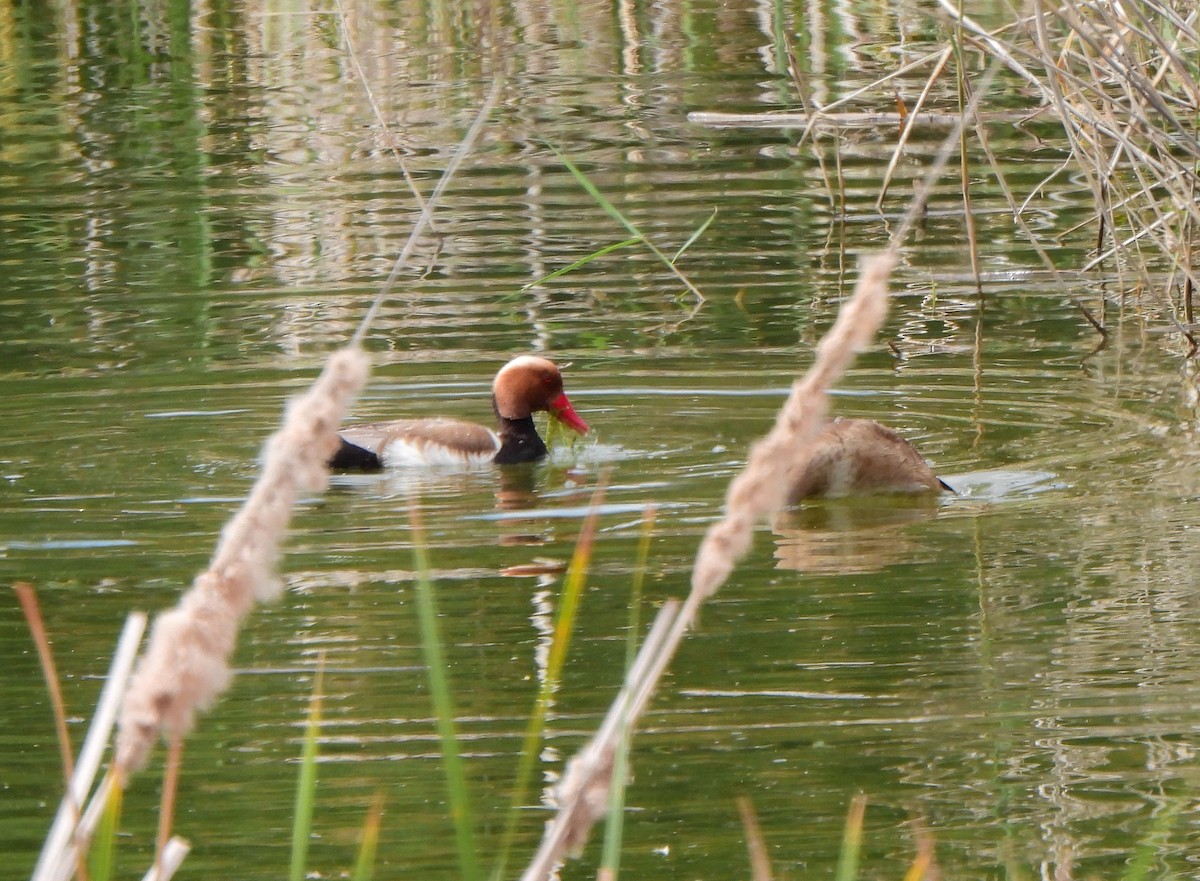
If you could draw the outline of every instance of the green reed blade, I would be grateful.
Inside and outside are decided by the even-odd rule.
[[[866,806],[866,797],[860,794],[854,798],[848,811],[840,854],[835,875],[836,881],[856,881],[861,850],[863,826]]]
[[[660,250],[629,220],[612,203],[568,157],[551,144],[546,145],[567,168],[579,183],[610,217],[620,224],[632,235],[642,240],[645,245],[691,292],[701,303],[706,299],[696,286],[675,265],[673,260],[669,258]]]
[[[643,588],[650,550],[656,523],[657,507],[649,504],[643,514],[643,527],[637,551],[637,555],[631,588],[630,606],[626,644],[626,672],[631,668],[639,647],[640,614]]]
[[[544,730],[546,717],[561,676],[591,558],[601,505],[604,497],[608,476],[606,472],[597,483],[567,572],[556,618],[544,676],[524,735],[508,814],[491,877],[495,881],[503,877],[521,813],[528,791]]]
[[[608,245],[566,266],[552,272],[524,285],[519,289],[518,293],[527,291],[544,283],[571,272],[599,258],[619,249],[631,246],[642,241],[641,237],[639,236]]]
[[[320,729],[323,691],[324,654],[319,657],[309,708],[298,776],[293,818],[291,853],[289,876],[290,881],[304,881],[313,819],[317,779],[318,738]]]
[[[704,233],[716,218],[719,209],[715,208],[706,220],[699,226],[679,249],[670,260],[673,266],[683,255]]]
[[[123,789],[118,785],[109,786],[104,809],[93,835],[88,856],[88,878],[92,881],[107,881],[114,875],[116,838],[119,828],[122,807]]]
[[[461,874],[464,881],[479,881],[480,872],[474,838],[474,823],[463,764],[458,750],[453,703],[437,620],[436,606],[419,506],[415,499],[410,499],[410,522],[412,526],[414,566],[416,571],[415,592],[423,655],[426,663],[431,694],[443,756],[443,767],[446,777]]]
[[[601,862],[601,870],[606,881],[617,881],[622,841],[626,783],[629,777],[629,755],[631,732],[623,724],[624,732],[615,750]],[[627,636],[625,668],[627,675],[638,652],[642,592],[656,516],[656,507],[648,506],[644,512],[643,525],[632,582]]]
[[[354,869],[351,876],[351,881],[372,881],[373,877],[384,802],[384,794],[380,790],[373,799],[362,829],[359,847]]]

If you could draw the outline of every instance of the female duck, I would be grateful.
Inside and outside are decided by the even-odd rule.
[[[538,461],[548,452],[534,425],[532,413],[547,410],[552,417],[580,434],[587,434],[588,426],[577,414],[564,392],[561,372],[553,362],[541,357],[526,355],[515,358],[498,371],[493,382],[493,406],[498,424],[496,432],[477,424],[442,417],[392,421],[351,427],[341,431],[341,446],[328,463],[333,470],[375,471],[387,465],[438,465],[465,466],[491,464],[506,465]]]
[[[913,446],[896,432],[872,420],[839,418],[829,423],[815,441],[811,456],[792,484],[789,496],[789,505],[807,498],[840,496],[855,493],[883,492],[906,493],[937,493],[954,490],[938,477]]]

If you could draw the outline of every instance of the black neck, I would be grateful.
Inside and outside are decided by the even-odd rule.
[[[494,462],[499,465],[521,464],[537,461],[545,457],[549,451],[537,432],[532,416],[528,416],[520,419],[511,419],[500,415],[497,410],[498,432],[501,446],[494,458]]]

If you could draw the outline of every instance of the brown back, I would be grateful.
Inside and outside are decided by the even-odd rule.
[[[789,500],[792,504],[804,498],[842,495],[861,492],[940,492],[945,488],[931,468],[912,445],[893,430],[871,420],[851,419],[837,419],[829,424],[814,442],[813,450],[806,464],[794,480]]]

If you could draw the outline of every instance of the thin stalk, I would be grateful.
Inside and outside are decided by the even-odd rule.
[[[903,116],[901,122],[901,133],[886,170],[875,205],[877,211],[883,213],[883,203],[890,186],[895,170],[898,165],[917,119],[934,85],[942,73],[953,51],[949,46],[942,53],[926,82],[911,112]]]
[[[935,849],[933,836],[919,819],[914,819],[911,824],[915,834],[917,854],[904,877],[904,881],[922,881],[928,877],[938,877],[936,871],[930,876],[930,869],[935,867]]]
[[[963,49],[962,21],[963,17],[963,0],[959,0],[959,14],[956,20],[952,39],[955,56],[957,95],[960,113],[964,114],[963,124],[959,128],[960,178],[972,273],[978,293],[982,296],[982,285],[978,243],[970,189],[970,173],[967,134],[970,121],[965,115],[967,111],[969,87]]]
[[[93,836],[88,858],[88,872],[91,881],[107,881],[114,876],[116,838],[119,828],[123,797],[123,790],[118,786],[109,787],[105,807]]]
[[[461,874],[465,881],[479,881],[480,871],[474,837],[474,820],[469,798],[465,772],[459,751],[455,725],[455,715],[437,618],[437,613],[422,519],[416,498],[411,498],[409,506],[410,522],[413,532],[413,552],[416,575],[416,604],[422,644],[443,759]]]
[[[567,573],[555,621],[551,644],[541,685],[524,735],[507,818],[491,877],[495,881],[503,878],[521,814],[528,792],[548,713],[558,687],[590,562],[599,515],[607,484],[607,473],[601,477],[592,497]]]
[[[155,861],[155,870],[160,878],[164,873],[164,860],[171,833],[177,797],[179,774],[182,762],[182,755],[184,736],[179,732],[173,732],[170,738],[160,801],[158,830],[156,838]]]
[[[372,881],[373,877],[384,803],[384,793],[380,790],[373,799],[368,814],[363,826],[359,847],[354,869],[350,881]]]
[[[600,874],[601,881],[617,881],[622,841],[626,782],[629,778],[629,756],[632,728],[622,719],[621,734],[615,751],[606,822]],[[644,512],[642,532],[637,551],[637,558],[631,588],[629,619],[627,628],[625,673],[627,678],[637,656],[642,592],[656,516],[656,507],[648,506]]]
[[[926,173],[917,186],[914,197],[899,226],[894,230],[889,238],[889,249],[896,249],[904,242],[910,229],[925,212],[929,196],[936,181],[942,174],[955,144],[959,142],[960,134],[968,119],[974,119],[979,103],[987,93],[1000,67],[1000,60],[996,59],[981,78],[979,84],[951,133],[942,143]]]
[[[547,660],[545,683],[543,690],[545,700],[538,701],[544,708],[549,704],[552,695],[557,689],[565,663],[591,560],[599,518],[599,513],[607,487],[607,473],[600,480],[593,494],[567,574],[554,627],[552,642]]]
[[[29,583],[19,582],[13,585],[37,650],[39,662],[51,702],[65,785],[65,791],[70,792],[70,781],[74,773],[74,759],[66,718],[65,705],[49,639],[38,603],[35,589]],[[76,801],[75,806],[77,813],[80,806]]]
[[[82,797],[76,798],[71,785],[75,772],[74,756],[66,720],[65,704],[49,638],[37,599],[35,589],[29,583],[19,582],[13,585],[38,653],[39,662],[51,701],[64,784],[64,805],[68,807],[71,825],[78,824],[82,807]],[[81,881],[88,881],[89,868],[83,858],[84,846],[77,846],[75,851],[76,869]]]
[[[627,673],[631,668],[638,652],[638,635],[642,595],[651,544],[654,534],[657,512],[656,506],[648,505],[643,514],[643,527],[637,550],[637,557],[631,586],[630,611],[627,625],[626,658],[625,668]]]
[[[705,302],[706,298],[687,276],[676,267],[673,260],[669,258],[659,249],[629,220],[612,203],[568,157],[552,145],[548,144],[549,148],[568,169],[580,185],[584,188],[609,216],[621,225],[633,236],[640,238],[651,252],[676,276],[701,303]]]
[[[1184,243],[1183,265],[1188,269],[1183,285],[1183,308],[1184,322],[1189,328],[1193,328],[1195,323],[1194,301],[1193,301],[1195,285],[1194,241],[1195,237],[1193,233],[1195,225],[1190,218],[1185,216],[1181,222],[1181,238]],[[1196,183],[1194,179],[1189,189],[1189,197],[1195,199]],[[1193,348],[1196,341],[1193,339]]]
[[[318,741],[320,732],[323,696],[324,653],[320,653],[309,708],[301,754],[294,805],[289,876],[290,881],[304,881],[307,871],[307,858],[312,829],[317,782]]]
[[[749,797],[740,794],[736,801],[745,836],[751,864],[751,876],[754,881],[772,881],[773,874],[770,860],[756,812]]]
[[[348,57],[363,89],[376,120],[385,134],[385,143],[399,167],[419,209],[424,209],[424,200],[408,168],[395,144],[395,137],[376,99],[362,65],[348,25],[342,0],[335,0],[340,30],[346,47]]]
[[[566,266],[552,272],[522,286],[518,292],[524,292],[575,270],[599,258],[619,249],[631,246],[640,242],[641,237],[634,237],[604,247]]]
[[[811,90],[806,77],[797,57],[792,43],[785,33],[784,37],[788,63],[788,72],[794,84],[797,97],[805,113],[811,115],[813,111],[809,97]],[[811,149],[813,155],[818,165],[831,209],[837,207],[824,154],[814,134]]]
[[[674,265],[684,254],[703,234],[715,219],[719,209],[714,208],[709,217],[700,225],[677,251],[671,259],[671,264]]]
[[[95,711],[76,764],[75,772],[63,797],[32,877],[33,881],[65,881],[79,864],[77,841],[86,841],[95,822],[89,818],[100,816],[99,802],[90,804],[83,817],[79,818],[79,807],[87,798],[107,746],[117,714],[120,701],[134,664],[147,619],[144,613],[132,613],[127,618],[113,655]],[[109,786],[116,785],[111,773],[104,780],[93,798],[93,803]]]
[[[401,270],[407,263],[417,243],[431,224],[434,210],[440,202],[442,194],[466,156],[471,150],[499,97],[501,82],[497,80],[457,149],[446,166],[433,191],[426,201],[405,245],[393,265],[392,269],[362,319],[351,340],[351,345],[360,345],[378,313],[389,296]]]
[[[842,846],[835,874],[836,881],[856,881],[861,850],[864,817],[867,802],[865,795],[860,794],[854,798],[849,809],[844,830]]]
[[[144,875],[141,881],[169,881],[181,865],[183,860],[190,850],[190,843],[176,835],[169,840],[164,852],[156,859],[156,863]]]

